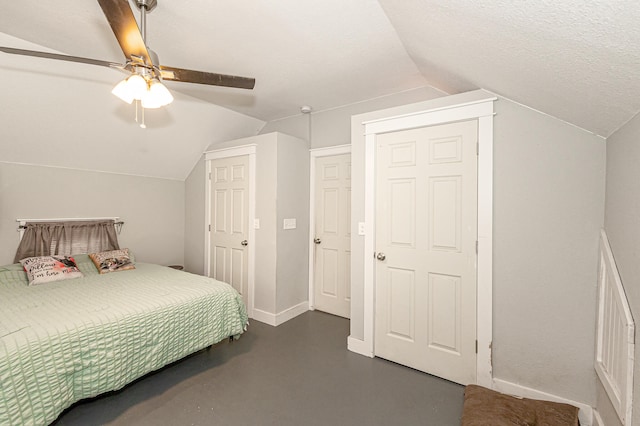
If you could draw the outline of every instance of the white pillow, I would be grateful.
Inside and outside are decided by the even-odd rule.
[[[83,277],[83,275],[79,270],[73,258],[68,256],[40,256],[22,259],[20,262],[28,275],[29,285],[35,285],[75,278]]]

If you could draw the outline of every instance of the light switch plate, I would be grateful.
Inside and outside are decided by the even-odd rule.
[[[259,228],[260,230],[260,219],[254,219],[254,229],[258,230]]]
[[[297,225],[296,223],[296,219],[294,218],[287,218],[289,219],[284,219],[283,224],[283,229],[287,230],[288,229],[295,229]]]
[[[363,222],[358,222],[358,235],[365,235],[365,223]]]

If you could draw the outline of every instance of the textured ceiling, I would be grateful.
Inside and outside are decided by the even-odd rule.
[[[379,0],[409,54],[429,83],[451,94],[482,87],[606,137],[631,118],[640,108],[640,6],[636,0],[535,0],[444,0]]]
[[[164,65],[256,77],[257,83],[254,92],[169,82],[170,89],[266,121],[298,114],[300,105],[310,104],[318,111],[423,86],[433,86],[451,94],[482,87],[606,137],[640,110],[640,6],[632,0],[536,0],[346,0],[309,0],[250,1],[194,0],[174,1],[162,0],[148,18],[148,45],[158,53]],[[55,0],[50,2],[1,0],[0,32],[72,55],[119,61],[123,57],[96,1]]]

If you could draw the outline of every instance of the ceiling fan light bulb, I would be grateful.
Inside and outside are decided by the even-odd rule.
[[[167,88],[161,82],[156,80],[152,80],[150,84],[149,89],[145,96],[142,100],[142,106],[146,108],[158,108],[167,105],[173,101],[173,97]]]
[[[130,92],[127,88],[127,80],[121,80],[112,90],[112,94],[116,96],[125,102],[131,104],[133,100],[133,97]]]
[[[141,76],[137,74],[132,74],[126,81],[126,85],[127,89],[132,97],[136,100],[141,100],[145,95],[148,89],[147,81]]]
[[[174,99],[172,95],[165,85],[159,81],[155,81],[150,87],[150,91],[158,100],[162,106],[170,104]]]
[[[146,109],[156,109],[161,107],[162,106],[149,92],[142,98],[141,102],[141,106]]]

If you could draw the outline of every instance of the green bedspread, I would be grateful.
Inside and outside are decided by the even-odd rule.
[[[76,260],[85,277],[29,287],[19,264],[0,267],[0,425],[45,425],[54,421],[63,410],[79,400],[120,388],[139,377],[228,337],[241,334],[247,326],[247,312],[238,293],[229,285],[207,278],[156,265],[137,263],[136,269],[100,275],[87,256],[76,256]]]

